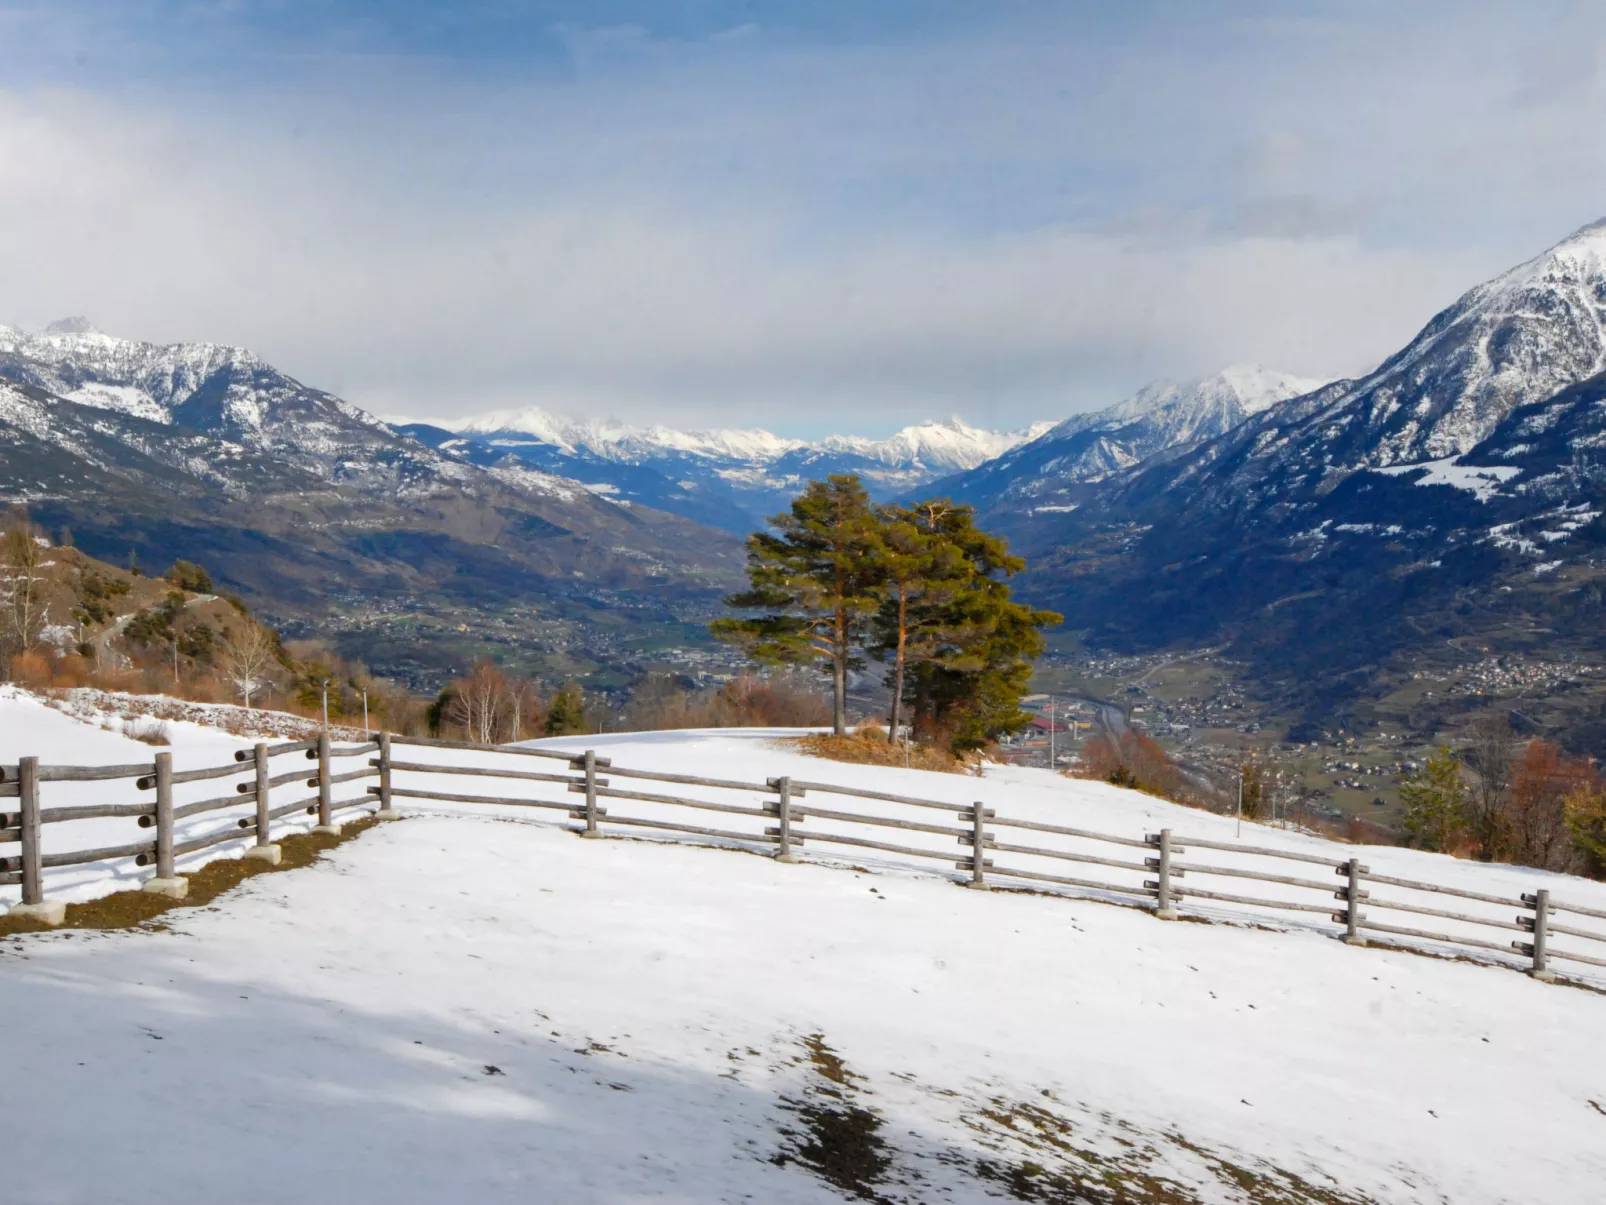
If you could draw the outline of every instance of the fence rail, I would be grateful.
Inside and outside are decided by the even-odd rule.
[[[1159,833],[1114,834],[1000,814],[983,803],[942,802],[841,784],[781,777],[752,782],[619,766],[590,750],[580,753],[381,734],[376,739],[336,747],[324,736],[239,750],[230,764],[174,772],[167,751],[145,764],[90,767],[42,764],[34,757],[0,767],[0,797],[19,799],[18,811],[0,811],[0,846],[20,845],[17,855],[0,856],[0,885],[21,885],[21,910],[58,924],[63,906],[44,899],[43,870],[130,858],[157,871],[146,888],[182,896],[174,860],[226,842],[255,838],[246,855],[277,861],[273,823],[298,812],[317,817],[317,829],[336,831],[334,815],[363,807],[394,819],[396,799],[554,811],[578,823],[580,836],[601,837],[605,830],[679,834],[762,849],[789,863],[799,848],[865,849],[942,864],[960,872],[969,887],[1049,885],[1107,898],[1137,897],[1165,920],[1196,901],[1324,918],[1346,942],[1362,946],[1375,935],[1487,952],[1518,960],[1537,978],[1554,979],[1553,961],[1606,968],[1606,933],[1571,922],[1572,917],[1606,920],[1606,910],[1550,899],[1549,891],[1501,895],[1376,873],[1356,859]],[[90,819],[130,819],[155,837],[85,850],[42,852],[42,825]],[[42,784],[123,780],[154,796],[137,802],[41,807]],[[177,840],[175,821],[240,805],[254,805],[252,814],[225,828]],[[395,745],[509,757],[508,763],[472,765],[397,759]],[[174,805],[175,785],[246,775],[231,794]],[[503,795],[450,791],[416,776],[499,780]],[[742,798],[709,798],[637,788],[634,780],[734,794]],[[1057,872],[1064,862],[1111,871],[1136,879],[1084,878]],[[1418,928],[1383,914],[1446,920],[1473,932]],[[317,766],[273,774],[272,759],[299,753]],[[280,803],[274,788],[305,782],[317,794]],[[882,805],[869,811],[823,806],[822,795]],[[378,778],[356,798],[334,799],[333,787]],[[714,828],[682,813],[716,813],[737,827]],[[529,757],[562,762],[564,772],[527,769]],[[376,753],[354,769],[334,774],[332,762]],[[1507,910],[1504,915],[1480,914],[1442,899]],[[1236,882],[1272,885],[1253,895],[1232,888]],[[562,791],[559,799],[525,793],[543,787]],[[1330,869],[1337,882],[1310,877],[1315,867]],[[1209,854],[1229,854],[1249,865],[1226,865]],[[599,800],[655,809],[613,810]],[[1557,948],[1554,936],[1589,945]],[[1386,898],[1372,895],[1373,887],[1392,889]],[[1012,864],[1000,865],[992,855],[1010,855]]]

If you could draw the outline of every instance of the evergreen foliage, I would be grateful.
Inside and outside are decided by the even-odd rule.
[[[973,509],[943,499],[906,507],[872,507],[857,477],[842,474],[811,485],[774,524],[775,531],[754,533],[748,540],[749,590],[726,598],[727,605],[757,614],[716,620],[710,627],[716,637],[741,645],[758,662],[820,665],[832,674],[834,728],[838,736],[846,730],[846,677],[866,653],[891,663],[887,681],[893,692],[891,734],[894,738],[908,706],[916,734],[958,752],[978,748],[1031,722],[1018,703],[1029,688],[1033,660],[1043,651],[1042,629],[1061,620],[1057,614],[1024,606],[1011,598],[1007,579],[1026,567],[1001,539],[975,527]]]
[[[586,718],[582,691],[578,683],[571,680],[552,696],[545,723],[545,733],[549,736],[559,736],[587,734],[592,730]]]
[[[749,589],[725,599],[728,606],[761,614],[721,619],[709,625],[714,637],[740,645],[756,662],[772,664],[818,664],[829,668],[833,684],[833,729],[838,736],[846,731],[846,688],[848,671],[860,663],[856,653],[866,636],[868,621],[881,602],[882,526],[858,477],[847,473],[811,483],[786,512],[773,518],[774,532],[754,532],[747,541]]]
[[[1402,782],[1400,794],[1404,809],[1403,825],[1410,845],[1427,850],[1450,852],[1461,834],[1469,791],[1461,775],[1461,764],[1448,748],[1442,747],[1437,756],[1430,758],[1422,770]]]

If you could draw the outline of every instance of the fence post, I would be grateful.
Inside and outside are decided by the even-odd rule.
[[[331,775],[330,738],[327,728],[319,733],[316,751],[318,766],[318,795],[317,812],[318,822],[312,832],[339,835],[342,827],[332,821],[332,789],[330,781]]]
[[[600,838],[602,835],[597,827],[598,810],[597,805],[596,756],[594,750],[586,750],[583,755],[582,764],[584,774],[585,818],[585,828],[580,835],[586,838]]]
[[[782,863],[795,863],[796,859],[792,852],[791,817],[791,780],[789,776],[769,780],[768,784],[777,791],[778,797],[777,811],[778,824],[774,832],[778,839],[778,847],[775,860]]]
[[[971,836],[972,854],[971,863],[972,877],[967,886],[974,890],[990,890],[985,880],[985,840],[984,825],[986,814],[984,803],[977,801],[972,803],[972,832]]]
[[[1346,929],[1342,940],[1347,944],[1364,947],[1369,943],[1359,932],[1360,906],[1365,894],[1360,886],[1360,878],[1368,869],[1359,863],[1358,858],[1352,857],[1336,872],[1347,876],[1346,890],[1340,895],[1346,902],[1346,910],[1343,917]]]
[[[1556,974],[1548,969],[1547,960],[1548,920],[1550,910],[1548,889],[1540,889],[1532,896],[1524,895],[1523,900],[1531,906],[1534,912],[1532,923],[1533,940],[1527,952],[1531,953],[1532,963],[1529,973],[1533,978],[1545,982],[1556,980]],[[1512,943],[1516,948],[1523,949],[1523,943]],[[1528,924],[1527,918],[1519,917],[1519,921]]]
[[[181,900],[187,895],[187,879],[176,875],[174,864],[174,837],[172,759],[171,752],[163,751],[155,754],[154,774],[156,795],[156,876],[142,884],[145,891]]]
[[[254,747],[256,844],[245,851],[244,856],[249,859],[264,861],[271,865],[279,865],[282,855],[281,847],[271,842],[270,825],[270,758],[267,743],[257,743]]]
[[[1171,829],[1162,829],[1158,837],[1159,854],[1157,859],[1150,860],[1157,870],[1157,880],[1149,885],[1157,890],[1157,907],[1154,915],[1161,920],[1177,920],[1178,913],[1172,902],[1171,871]]]
[[[392,766],[391,733],[382,731],[377,737],[379,748],[379,809],[376,813],[376,820],[392,820],[400,818],[400,813],[394,808],[392,800]]]
[[[51,926],[61,924],[65,918],[65,902],[46,900],[43,895],[41,852],[41,829],[39,779],[39,758],[23,756],[18,763],[18,779],[20,803],[22,882],[22,902],[10,909],[10,914],[29,917]]]

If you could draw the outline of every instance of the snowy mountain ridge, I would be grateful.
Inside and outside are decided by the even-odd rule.
[[[945,489],[983,509],[1013,503],[1062,508],[1077,505],[1075,498],[1086,488],[1115,474],[1162,457],[1176,455],[1286,401],[1321,388],[1328,382],[1271,370],[1254,364],[1238,364],[1213,375],[1180,382],[1161,380],[1147,385],[1128,398],[1101,410],[1073,416],[1032,438],[1002,452],[995,458],[942,483]]]
[[[585,454],[635,464],[666,453],[691,455],[709,460],[766,464],[792,453],[851,454],[895,466],[923,465],[951,471],[973,467],[1047,431],[1053,424],[1044,421],[1018,431],[1000,432],[970,426],[957,416],[945,421],[928,421],[903,428],[886,439],[849,435],[833,435],[817,441],[781,437],[762,429],[681,430],[661,425],[637,426],[611,420],[572,420],[537,407],[503,410],[455,419],[429,420],[429,425],[460,435],[498,437],[526,435],[571,455]]]

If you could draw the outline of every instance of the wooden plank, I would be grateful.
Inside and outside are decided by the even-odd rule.
[[[1153,888],[1133,887],[1012,868],[996,866],[991,869],[994,876],[1002,876],[1083,888],[1092,890],[1142,896],[1153,899],[1156,893]]]
[[[446,767],[419,763],[392,761],[391,770],[396,773],[401,771],[453,775],[504,778],[513,780],[583,784],[583,777],[571,774],[513,770],[494,767]]]
[[[254,822],[247,830],[242,831],[238,828],[227,828],[214,833],[187,841],[175,846],[175,856],[180,856],[226,842],[243,840],[251,836],[250,828],[254,828]]]
[[[1266,856],[1305,862],[1337,869],[1347,865],[1347,861],[1333,861],[1330,857],[1326,857],[1265,847],[1247,846],[1233,843],[1212,841],[1188,837],[1174,839],[1177,845],[1187,846],[1260,856]]]
[[[251,790],[243,795],[239,794],[192,802],[172,809],[175,821],[190,816],[255,801],[255,791]]]
[[[579,761],[582,754],[540,749],[521,748],[504,745],[489,745],[438,738],[404,736],[392,734],[392,744],[406,744],[424,747],[471,750],[475,751],[563,760],[572,764]],[[608,768],[612,765],[609,758],[597,757],[594,762],[598,768]]]
[[[1178,864],[1178,869],[1185,870],[1190,874],[1242,878],[1306,888],[1327,894],[1334,891],[1334,883],[1321,883],[1297,878],[1235,868],[1204,866],[1189,862]],[[1330,908],[1324,905],[1322,911],[1330,911]]]
[[[87,805],[42,809],[40,813],[40,823],[45,824],[87,819],[130,817],[154,815],[155,805],[152,801],[130,804]]]
[[[39,781],[101,781],[150,775],[155,771],[152,763],[82,767],[78,766],[38,766]]]
[[[1508,955],[1512,954],[1510,947],[1483,940],[1453,936],[1382,924],[1362,919],[1357,926],[1362,930],[1411,937],[1454,945],[1459,945],[1494,951]]]
[[[822,809],[811,803],[805,810],[808,817],[880,827],[887,827],[947,836],[969,837],[972,831],[967,827],[943,826],[883,817],[874,817]]]
[[[1577,905],[1562,903],[1552,899],[1551,904],[1552,911],[1565,911],[1598,919],[1606,919],[1606,910],[1597,910]]]
[[[934,859],[946,862],[954,860],[951,853],[920,849],[824,832],[818,832],[811,829],[803,834],[812,843],[824,842],[858,847]]]
[[[1291,911],[1330,914],[1334,911],[1331,904],[1312,904],[1290,901],[1277,901],[1209,891],[1190,887],[1184,889],[1173,887],[1171,894],[1185,900],[1195,898]]]
[[[1559,925],[1552,920],[1547,925],[1549,932],[1563,934],[1606,943],[1606,934]],[[1552,912],[1555,910],[1553,905]]]
[[[175,771],[172,776],[172,782],[176,785],[185,783],[239,775],[248,771],[236,764],[227,765],[183,771]],[[153,789],[155,785],[154,770],[151,775],[140,778],[136,783],[137,788],[143,790]]]
[[[156,849],[156,841],[146,841],[88,850],[42,855],[41,864],[45,869],[136,856],[143,853],[153,853]]]
[[[995,842],[992,847],[998,852],[1008,852],[1099,865],[1145,873],[1152,868],[1142,863],[1113,859],[1091,854],[1083,854],[1070,851],[1052,850]]]
[[[298,783],[308,778],[308,772],[303,769],[270,777],[266,784],[269,788]],[[253,784],[241,783],[236,785],[236,792],[243,795],[253,792],[255,788]]]
[[[0,783],[0,798],[14,798],[19,796],[20,792],[20,788],[16,782],[8,782],[4,783]]]
[[[1394,878],[1369,872],[1362,876],[1364,882],[1375,883],[1475,900],[1505,907],[1514,907],[1520,909],[1527,907],[1527,902],[1519,898],[1493,896],[1409,880]]]
[[[1384,900],[1376,897],[1368,896],[1362,902],[1367,906],[1383,909],[1437,917],[1472,924],[1524,932],[1531,931],[1516,921],[1503,921],[1491,918],[1481,917],[1397,901]]]
[[[903,804],[919,807],[936,808],[951,812],[964,809],[966,805],[959,803],[947,803],[850,787],[837,784],[798,780],[793,779],[793,789],[800,789]]]
[[[19,885],[22,883],[22,876],[20,872],[15,872],[11,873],[0,873],[0,885],[8,886]]]
[[[329,754],[333,758],[341,758],[355,756],[377,751],[379,747],[377,740],[365,743],[348,746],[332,747]]]
[[[521,807],[536,807],[568,811],[573,805],[565,801],[560,802],[460,794],[451,794],[433,791],[429,792],[392,787],[391,796],[466,803]],[[372,792],[378,788],[369,788]]]
[[[600,797],[619,798],[690,807],[705,810],[759,817],[765,817],[771,814],[766,807],[744,807],[739,805],[716,803],[710,801],[598,786],[595,793]],[[571,790],[583,790],[583,784],[577,784]],[[792,819],[799,818],[795,812]],[[610,776],[616,772],[610,769]]]
[[[317,743],[315,739],[288,742],[267,746],[269,757],[315,748]],[[250,760],[254,755],[254,750],[237,750],[234,755],[236,762],[244,762]]]
[[[1586,963],[1593,966],[1606,967],[1606,958],[1600,958],[1569,951],[1559,950],[1553,946],[1547,946],[1546,954],[1548,958],[1553,959],[1557,958]]]
[[[1086,839],[1151,850],[1152,844],[1145,840],[1115,836],[1070,827],[1037,822],[1010,819],[1006,817],[999,816],[994,818],[994,824],[1003,827],[1009,827]]]
[[[766,783],[756,783],[615,767],[609,766],[610,776],[625,778],[635,778],[684,785],[694,785],[722,789],[750,791],[762,794],[773,794],[775,789]]]
[[[7,828],[0,829],[0,844],[11,844],[20,842],[21,838],[21,831],[20,827]]]
[[[330,787],[357,780],[377,776],[378,771],[371,768],[366,767],[332,776],[327,780]],[[320,779],[315,776],[306,778],[306,786],[320,786]]]
[[[680,824],[667,821],[659,821],[605,814],[599,816],[599,823],[642,827],[754,844],[768,845],[776,843],[777,838],[761,834],[739,833]]]

